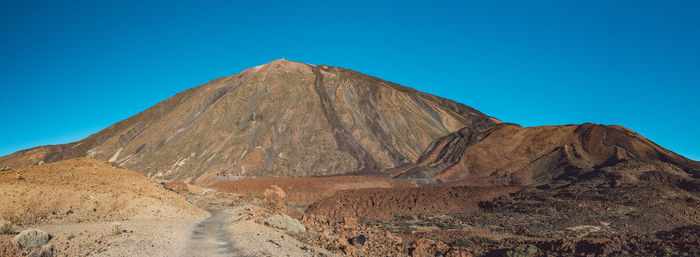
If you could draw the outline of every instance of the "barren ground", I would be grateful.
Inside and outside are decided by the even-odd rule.
[[[108,162],[84,158],[80,158],[0,172],[0,217],[18,224],[76,223],[81,222],[126,220],[127,219],[181,219],[205,217],[208,213],[186,201],[184,196],[168,191],[154,181],[141,174],[114,166]],[[16,178],[19,172],[21,179]]]
[[[286,193],[288,203],[293,204],[311,204],[323,198],[330,196],[334,193],[341,190],[375,188],[392,188],[415,187],[416,185],[406,181],[384,178],[365,176],[336,176],[332,177],[316,177],[294,178],[256,178],[233,181],[217,182],[210,187],[228,192],[251,195],[262,196],[265,190],[273,185],[279,186]]]

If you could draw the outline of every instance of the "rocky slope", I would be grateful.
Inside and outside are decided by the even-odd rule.
[[[138,171],[153,177],[208,183],[216,180],[215,174],[238,177],[279,176],[290,177],[349,173],[368,174],[414,162],[425,148],[434,140],[465,127],[494,125],[498,121],[464,105],[353,71],[336,67],[311,65],[282,60],[278,60],[264,65],[248,69],[234,76],[217,79],[205,84],[182,92],[130,118],[115,124],[81,141],[62,145],[44,146],[17,152],[0,158],[0,167],[17,167],[78,157],[89,157],[114,162],[123,167]]]
[[[624,127],[593,124],[531,127],[523,127],[513,124],[499,124],[488,128],[467,127],[433,142],[415,164],[404,166],[393,171],[393,177],[413,180],[420,183],[455,182],[470,185],[536,185],[545,184],[555,180],[572,180],[583,179],[595,172],[612,172],[631,180],[635,180],[646,171],[660,171],[680,179],[693,180],[700,175],[700,163],[674,153],[654,143],[640,135]]]

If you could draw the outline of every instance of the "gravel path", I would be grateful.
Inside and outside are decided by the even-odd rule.
[[[283,232],[257,223],[251,220],[243,219],[249,212],[251,206],[245,205],[240,205],[231,209],[207,209],[211,216],[194,226],[190,237],[183,245],[180,256],[184,257],[213,256],[236,256],[257,257],[280,256],[306,256],[311,257],[324,256],[338,256],[326,250],[302,243]]]
[[[189,240],[185,243],[183,251],[180,256],[185,257],[208,256],[243,256],[241,252],[234,245],[227,227],[227,223],[231,215],[224,211],[216,209],[206,209],[211,213],[210,217],[199,223],[195,226]]]

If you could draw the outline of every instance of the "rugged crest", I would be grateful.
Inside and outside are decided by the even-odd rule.
[[[532,185],[545,184],[555,180],[574,180],[592,176],[594,172],[605,172],[628,176],[633,179],[646,171],[662,171],[681,178],[697,178],[700,174],[700,163],[688,159],[672,152],[654,143],[629,129],[619,126],[610,126],[586,123],[578,125],[523,127],[513,124],[504,124],[466,127],[433,142],[415,164],[402,167],[393,171],[393,177],[413,180],[421,184],[460,181],[459,184]]]

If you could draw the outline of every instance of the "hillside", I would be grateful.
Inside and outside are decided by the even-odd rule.
[[[197,218],[207,216],[204,211],[186,201],[184,197],[165,189],[152,180],[139,173],[119,168],[107,162],[85,158],[80,158],[0,172],[0,218],[11,221],[16,224],[57,223],[70,223],[94,221],[111,221],[127,219]],[[21,179],[16,174],[20,173]]]

